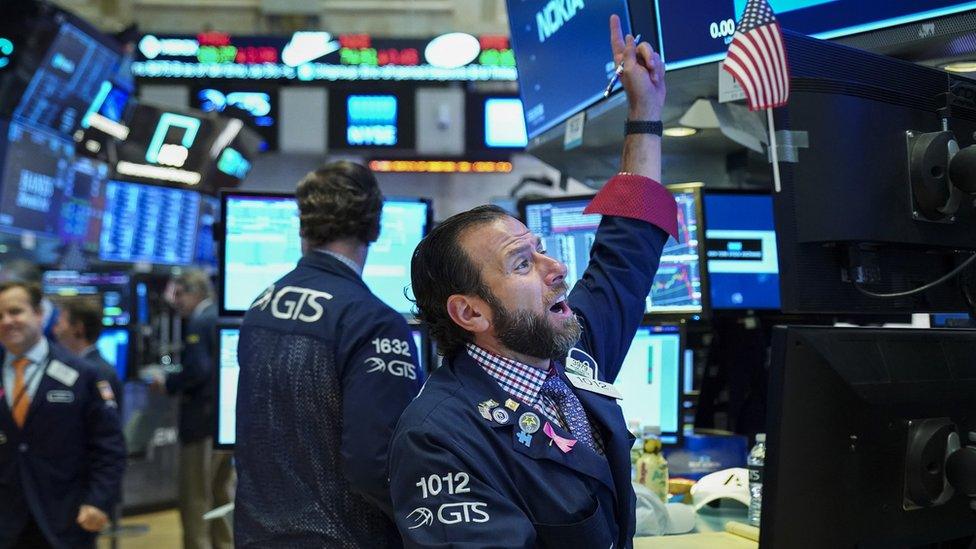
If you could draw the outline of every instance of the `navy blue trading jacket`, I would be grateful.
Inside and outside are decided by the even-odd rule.
[[[356,273],[336,259],[321,252],[311,252],[300,260],[296,268],[269,288],[253,303],[243,322],[238,347],[240,370],[237,406],[237,441],[235,449],[238,477],[234,522],[237,547],[393,547],[402,544],[390,515],[392,511],[386,469],[389,442],[399,416],[418,392],[423,379],[415,344],[404,318],[373,295]]]
[[[198,315],[192,316],[185,322],[181,355],[181,370],[166,376],[166,389],[169,394],[178,396],[180,400],[180,410],[178,423],[180,440],[185,443],[198,441],[213,436],[215,422],[214,413],[214,393],[215,387],[213,371],[217,315],[217,306],[210,302]]]
[[[543,413],[521,403],[516,410],[499,405],[510,398],[463,350],[432,373],[421,394],[405,412],[397,428],[391,451],[391,485],[395,518],[407,547],[574,547],[589,548],[630,547],[635,530],[635,498],[631,483],[630,451],[634,438],[626,427],[620,406],[612,397],[573,388],[590,418],[601,432],[605,447],[605,458],[580,443],[565,454],[539,429],[526,441],[519,425],[522,415],[530,411],[545,422]],[[599,381],[614,382],[640,321],[667,233],[649,222],[621,217],[603,216],[591,253],[591,263],[569,296],[569,304],[583,324],[583,334],[566,359],[589,363]],[[479,404],[493,399],[502,413],[488,420],[479,412]],[[552,424],[556,435],[573,439],[568,432]],[[556,363],[558,372],[566,379],[564,364]]]
[[[100,383],[104,384],[94,366],[76,357],[62,347],[49,341],[51,349],[47,366],[22,429],[17,426],[5,399],[0,399],[0,533],[0,547],[9,547],[32,515],[51,546],[56,548],[94,547],[95,535],[82,529],[75,521],[82,503],[92,505],[110,515],[118,501],[126,456],[117,405]],[[0,365],[5,352],[0,348]]]

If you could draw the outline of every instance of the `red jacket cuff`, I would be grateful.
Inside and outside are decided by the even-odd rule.
[[[583,212],[587,214],[599,214],[630,218],[644,221],[659,227],[677,240],[678,236],[677,223],[677,204],[672,194],[658,182],[646,177],[632,174],[617,174],[597,193]]]

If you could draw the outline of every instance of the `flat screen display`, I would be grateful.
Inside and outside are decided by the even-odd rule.
[[[117,69],[121,59],[120,54],[69,22],[63,22],[47,51],[43,61],[34,73],[18,104],[13,113],[13,118],[29,124],[46,128],[69,137],[79,126],[83,117],[101,89],[103,82],[110,79]]]
[[[194,256],[194,263],[202,265],[216,266],[217,262],[216,255],[216,245],[214,231],[215,224],[220,220],[220,199],[202,194],[200,205],[200,212],[196,248]]]
[[[527,136],[522,101],[517,98],[489,98],[484,100],[484,145],[489,148],[524,148],[527,144]]]
[[[664,248],[645,308],[647,313],[699,313],[703,311],[702,294],[702,285],[699,254],[699,224],[696,192],[674,192],[678,205],[678,225],[680,241],[669,238]],[[581,197],[577,199],[546,201],[533,201],[525,205],[525,219],[528,228],[544,240],[548,254],[562,261],[567,267],[567,283],[572,287],[579,280],[589,263],[590,253],[601,218],[600,214],[583,214],[592,197]]]
[[[703,199],[706,223],[705,244],[712,307],[716,309],[780,309],[778,261],[771,196],[767,194],[713,193],[706,192]]]
[[[103,325],[107,327],[127,326],[132,319],[131,286],[131,276],[126,272],[82,272],[66,270],[45,271],[42,280],[42,290],[45,295],[63,298],[98,296],[102,300],[103,316]]]
[[[192,261],[196,243],[197,227],[201,198],[199,193],[180,189],[144,185],[120,181],[109,181],[107,185],[105,210],[100,241],[99,258],[104,261],[115,262],[142,262],[163,264],[184,265]]]
[[[768,0],[782,28],[824,39],[850,35],[947,15],[975,8],[976,3],[971,0],[889,0],[867,3],[862,0]],[[658,30],[661,37],[661,54],[669,70],[716,61],[723,59],[747,0],[653,0],[658,16]]]
[[[218,336],[217,363],[218,368],[217,407],[217,445],[223,447],[233,446],[236,441],[236,411],[237,391],[240,368],[237,356],[239,333],[239,327],[218,327]]]
[[[603,93],[615,68],[609,38],[609,18],[612,13],[621,16],[624,34],[629,32],[628,3],[622,0],[557,0],[534,2],[522,0],[507,0],[511,40],[516,58],[520,92],[523,101],[528,138],[533,138],[603,97]]]
[[[0,225],[13,229],[25,230],[51,235],[57,235],[64,192],[64,186],[69,177],[74,147],[73,143],[48,130],[12,122],[6,128],[6,148],[2,170],[2,187],[0,191]]]
[[[96,348],[105,360],[114,366],[119,379],[123,381],[127,379],[128,367],[129,333],[127,329],[121,328],[104,329],[96,342]]]
[[[624,398],[619,401],[629,428],[638,433],[645,427],[660,427],[663,443],[676,443],[681,430],[680,419],[680,396],[681,384],[680,377],[683,366],[682,338],[679,326],[674,325],[640,326],[635,336],[614,384]]]
[[[301,256],[301,244],[297,206],[293,197],[288,195],[265,195],[227,194],[224,201],[225,215],[223,246],[222,310],[228,313],[243,313],[265,288],[294,268]],[[409,264],[414,249],[426,233],[430,215],[428,202],[420,199],[387,199],[383,204],[380,238],[370,246],[362,277],[374,294],[401,314],[411,314],[413,305],[404,293],[410,282]]]

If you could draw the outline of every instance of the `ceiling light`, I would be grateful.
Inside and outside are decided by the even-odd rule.
[[[681,126],[700,129],[714,129],[720,126],[714,107],[714,100],[702,98],[698,98],[693,103],[678,121]]]
[[[677,126],[664,129],[663,132],[664,135],[670,137],[686,137],[694,135],[699,131],[693,128],[681,126]]]
[[[947,71],[957,73],[967,73],[976,72],[976,61],[961,61],[946,64],[941,67]]]

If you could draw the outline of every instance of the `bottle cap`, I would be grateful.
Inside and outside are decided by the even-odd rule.
[[[756,442],[765,442],[766,438],[766,434],[764,433],[757,433],[755,439],[756,437]]]

